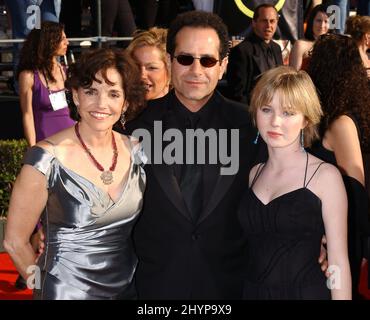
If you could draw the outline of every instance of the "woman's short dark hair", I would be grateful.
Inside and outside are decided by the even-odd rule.
[[[89,88],[94,81],[99,82],[95,75],[100,71],[104,80],[108,84],[112,84],[107,77],[107,71],[110,67],[116,69],[122,78],[122,84],[125,97],[125,102],[129,105],[125,114],[127,120],[131,120],[141,111],[145,104],[145,88],[141,80],[140,70],[133,60],[122,50],[116,50],[104,48],[87,51],[82,54],[76,63],[70,66],[66,83],[66,87],[71,93],[72,89],[78,90],[78,88]],[[69,105],[71,118],[77,121],[81,119],[78,113],[77,108],[72,99],[69,99]]]

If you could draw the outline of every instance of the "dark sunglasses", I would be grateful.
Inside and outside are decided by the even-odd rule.
[[[214,66],[219,60],[216,59],[212,57],[194,57],[190,55],[187,55],[181,54],[177,56],[174,56],[174,58],[176,58],[179,64],[186,66],[188,66],[192,65],[195,59],[199,59],[200,63],[203,67],[210,68]]]

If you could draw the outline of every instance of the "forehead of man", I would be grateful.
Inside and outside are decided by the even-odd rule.
[[[278,19],[278,14],[275,8],[271,7],[262,7],[260,8],[259,9],[259,13],[258,20],[273,19]]]
[[[210,28],[195,27],[184,27],[177,33],[176,38],[176,43],[175,54],[186,53],[198,56],[212,56],[218,59],[219,58],[220,40],[217,33],[214,29]]]

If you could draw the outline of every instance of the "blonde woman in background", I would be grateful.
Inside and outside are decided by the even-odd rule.
[[[169,67],[167,63],[166,44],[167,30],[162,28],[153,27],[148,30],[139,30],[135,33],[132,41],[126,49],[130,55],[138,64],[140,66],[142,79],[145,84],[147,92],[146,93],[146,100],[156,99],[162,97],[169,92],[170,76]]]

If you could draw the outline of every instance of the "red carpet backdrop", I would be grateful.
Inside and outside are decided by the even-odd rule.
[[[16,280],[18,276],[18,272],[15,269],[12,262],[9,257],[7,253],[0,253],[0,300],[32,300],[32,291],[27,289],[28,290],[17,290],[14,285]]]

